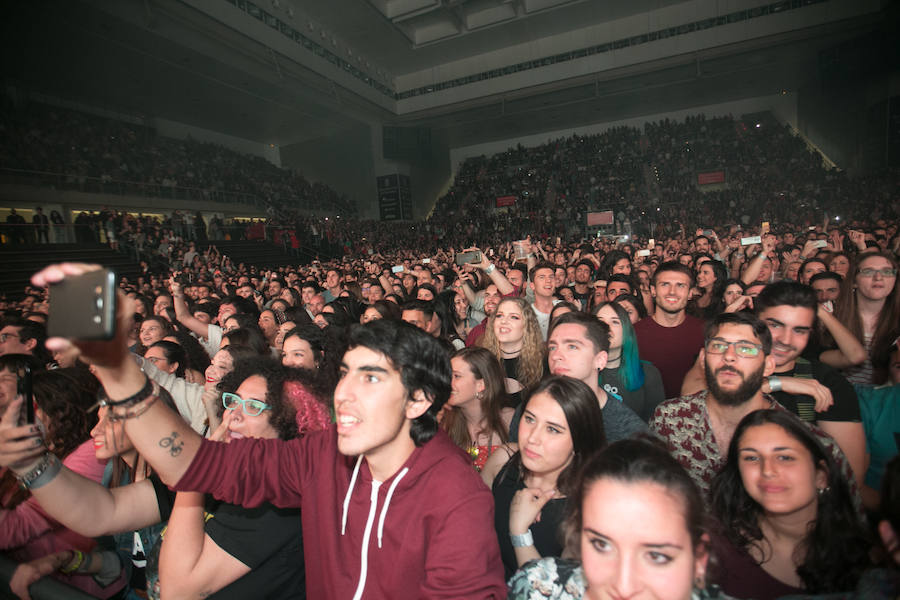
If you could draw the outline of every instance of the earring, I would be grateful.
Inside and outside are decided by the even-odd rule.
[[[476,392],[475,397],[479,401],[483,399],[483,395],[484,395],[483,391],[480,391],[480,390]]]
[[[823,488],[818,488],[818,495],[820,498],[824,496],[824,494],[830,491],[830,486],[827,486]]]
[[[696,576],[694,583],[694,587],[697,589],[704,589],[706,586],[705,573],[701,573]]]

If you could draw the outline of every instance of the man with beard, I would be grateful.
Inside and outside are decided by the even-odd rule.
[[[666,398],[677,397],[680,393],[683,379],[691,368],[704,342],[702,320],[686,314],[686,307],[694,281],[694,274],[691,269],[675,261],[669,261],[660,265],[652,277],[651,294],[655,301],[656,308],[652,315],[637,322],[634,326],[640,358],[654,364],[661,373]]]
[[[570,286],[575,300],[580,303],[582,310],[586,309],[593,291],[591,283],[594,264],[589,260],[585,259],[578,262],[575,268],[574,277],[574,283]]]
[[[762,409],[787,410],[775,400],[761,391],[763,380],[776,368],[772,352],[772,337],[767,326],[752,314],[740,313],[723,313],[707,324],[705,334],[704,372],[708,389],[695,394],[665,401],[657,407],[650,424],[651,430],[665,442],[670,452],[683,466],[706,495],[709,491],[710,482],[726,461],[728,447],[738,423],[751,412]],[[836,458],[855,495],[857,490],[845,457],[833,439],[812,424],[805,423]]]

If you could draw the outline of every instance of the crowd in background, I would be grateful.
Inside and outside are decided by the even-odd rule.
[[[0,532],[28,524],[4,546],[23,562],[12,579],[14,592],[48,574],[102,597],[124,597],[138,588],[166,596],[174,587],[237,598],[250,589],[277,597],[323,597],[333,590],[369,597],[572,598],[653,594],[660,598],[896,597],[900,591],[898,493],[900,486],[900,310],[898,204],[895,173],[856,181],[829,169],[785,128],[763,114],[751,120],[693,118],[572,138],[467,161],[428,221],[402,224],[299,217],[283,207],[272,210],[269,226],[342,246],[340,255],[277,268],[236,263],[218,251],[208,230],[170,218],[165,224],[122,216],[112,236],[139,235],[156,256],[134,280],[121,280],[120,335],[105,344],[46,344],[48,314],[56,310],[49,282],[82,273],[82,267],[52,267],[38,274],[22,300],[4,301],[0,345],[0,460],[7,467]],[[26,364],[43,378],[84,378],[71,402],[90,407],[100,386],[109,397],[85,422],[68,430],[50,392],[34,390],[49,452],[37,463],[13,459],[35,450],[19,439],[35,432],[11,423],[17,375]],[[584,238],[579,229],[583,213],[606,205],[616,197],[632,225],[631,234]],[[724,169],[728,187],[700,194],[696,173]],[[385,409],[388,400],[379,382],[390,382],[400,409]],[[497,196],[516,195],[512,210],[494,211]],[[206,553],[208,538],[227,557],[222,564]],[[92,539],[106,534],[119,534],[113,546]],[[245,523],[259,504],[259,527]],[[199,436],[231,443],[200,445]],[[34,495],[15,493],[19,479]],[[302,519],[304,549],[295,546]],[[398,514],[418,529],[403,530]]]

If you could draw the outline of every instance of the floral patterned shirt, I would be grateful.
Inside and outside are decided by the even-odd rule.
[[[587,587],[584,572],[579,562],[556,557],[548,557],[527,562],[510,580],[508,584],[509,589],[508,600],[580,600],[584,597]],[[693,589],[691,600],[735,600],[720,591],[718,587],[710,585],[702,589]]]

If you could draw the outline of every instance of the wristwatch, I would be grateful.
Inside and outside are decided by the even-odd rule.
[[[776,376],[772,375],[767,378],[770,388],[770,393],[778,392],[782,390],[782,382],[780,378]]]
[[[511,544],[515,548],[520,548],[524,547],[533,546],[534,544],[533,536],[530,528],[525,534],[517,535],[510,535]]]

